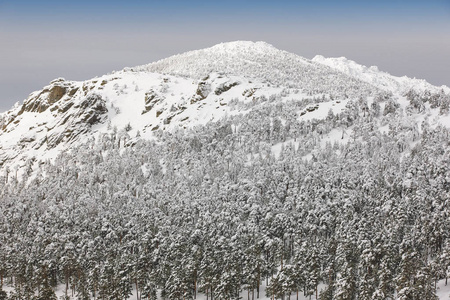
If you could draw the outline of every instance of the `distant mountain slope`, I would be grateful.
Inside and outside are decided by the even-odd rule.
[[[181,129],[204,125],[209,122],[236,115],[245,115],[257,108],[271,107],[276,102],[283,102],[290,108],[291,118],[297,122],[325,118],[330,108],[335,115],[349,108],[345,106],[349,100],[367,99],[369,104],[377,97],[382,102],[390,98],[396,101],[403,99],[400,104],[404,109],[408,104],[402,94],[411,89],[417,89],[417,101],[428,101],[420,95],[426,88],[429,92],[442,93],[442,89],[431,85],[424,81],[395,77],[374,68],[367,68],[344,58],[328,59],[318,56],[311,60],[278,49],[264,42],[253,42],[240,41],[220,44],[209,48],[176,55],[147,65],[130,68],[89,80],[78,82],[56,79],[41,90],[32,93],[23,103],[0,115],[0,166],[25,166],[29,160],[34,161],[52,159],[60,152],[100,134],[116,131],[126,131],[130,143],[139,138],[153,139],[158,131]],[[442,95],[433,98],[435,110],[430,116],[435,116]],[[425,110],[421,110],[420,121],[425,118]],[[286,122],[286,116],[279,116]]]
[[[130,69],[136,71],[146,71],[176,75],[199,79],[206,76],[211,72],[219,72],[231,75],[241,75],[249,78],[260,79],[271,84],[302,89],[309,94],[325,93],[340,96],[370,95],[377,92],[377,88],[353,77],[349,77],[339,71],[333,70],[294,54],[280,50],[264,42],[255,42],[240,41],[228,43],[219,44],[210,48],[188,52],[161,60],[157,62]]]
[[[344,57],[334,58],[326,58],[320,55],[316,55],[312,60],[313,61],[329,67],[348,75],[368,83],[380,89],[393,92],[404,93],[412,89],[420,91],[430,90],[431,91],[436,92],[441,89],[448,93],[450,92],[450,88],[446,86],[437,87],[432,85],[424,80],[409,78],[405,76],[401,77],[394,76],[379,70],[377,66],[366,67]]]

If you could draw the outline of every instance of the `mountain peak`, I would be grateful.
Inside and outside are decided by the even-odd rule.
[[[394,93],[400,100],[408,89],[425,87],[432,93],[441,91],[424,81],[395,77],[371,67],[365,67],[343,57],[330,59],[319,56],[309,60],[295,54],[280,50],[265,42],[234,41],[176,55],[150,64],[128,69],[81,82],[66,81],[60,77],[41,90],[33,93],[23,103],[0,115],[0,165],[19,165],[33,158],[45,159],[54,157],[61,151],[95,136],[115,132],[132,137],[153,138],[155,132],[196,127],[229,116],[248,113],[257,108],[272,107],[273,103],[285,103],[292,106],[280,116],[296,122],[309,121],[326,117],[330,109],[337,113],[341,113],[350,99],[372,99],[381,94]],[[447,95],[438,95],[438,99],[444,99]],[[404,101],[403,107],[409,105]]]
[[[265,42],[239,41],[231,42],[218,44],[209,48],[191,51],[173,56],[153,63],[132,68],[125,69],[125,71],[158,73],[191,78],[199,80],[208,76],[213,73],[235,76],[243,76],[249,79],[257,79],[275,85],[283,85],[287,84],[292,88],[297,88],[312,94],[330,93],[336,95],[371,94],[378,91],[375,87],[354,77],[350,77],[339,70],[331,69],[321,64],[313,63],[309,60],[293,53],[281,50]],[[338,81],[342,83],[337,85]]]
[[[236,53],[240,51],[263,51],[261,52],[268,51],[281,51],[270,44],[263,41],[259,41],[255,42],[251,41],[234,41],[230,42],[226,42],[217,44],[209,48],[205,49],[206,50],[219,51],[223,51],[234,52]]]
[[[166,73],[174,75],[179,75],[201,79],[206,76],[211,72],[226,73],[236,75],[242,75],[242,67],[249,64],[265,65],[275,58],[280,60],[289,55],[294,56],[297,61],[305,63],[307,60],[299,56],[280,50],[265,42],[261,41],[256,42],[250,41],[234,41],[230,42],[220,43],[210,47],[191,51],[176,55],[145,65],[124,69],[127,71]]]

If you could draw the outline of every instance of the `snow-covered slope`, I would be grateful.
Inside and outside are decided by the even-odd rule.
[[[256,103],[261,96],[269,96],[281,93],[283,88],[271,86],[259,81],[251,81],[241,76],[224,76],[214,73],[200,80],[148,72],[129,72],[124,71],[82,82],[74,82],[61,79],[53,81],[41,91],[34,92],[23,104],[3,114],[0,135],[0,164],[13,160],[23,166],[28,159],[50,159],[74,143],[82,142],[100,133],[124,130],[132,137],[140,136],[146,138],[152,138],[152,133],[159,130],[170,130],[191,127],[217,120],[225,116],[245,112],[236,109],[232,103]],[[301,93],[296,93],[297,100],[306,96]]]
[[[345,59],[327,59],[317,56],[311,61],[294,54],[283,51],[263,42],[245,42],[241,41],[221,44],[205,49],[188,52],[146,65],[127,69],[97,78],[80,82],[57,79],[41,90],[32,93],[23,103],[0,115],[0,167],[20,167],[39,160],[50,159],[73,145],[97,136],[101,133],[123,130],[127,132],[131,142],[137,138],[153,138],[155,132],[195,127],[228,116],[247,113],[253,108],[266,105],[266,99],[298,103],[305,100],[305,105],[292,107],[299,121],[310,121],[315,118],[325,118],[330,109],[336,114],[344,110],[348,99],[373,98],[386,90],[400,97],[400,93],[411,88],[439,90],[426,82],[395,77],[374,68],[367,68]],[[316,104],[308,107],[311,102]]]
[[[199,79],[204,77],[213,72],[218,72],[230,75],[240,75],[250,79],[258,79],[271,84],[294,88],[300,88],[309,94],[327,93],[339,96],[369,95],[377,92],[377,88],[354,77],[349,77],[341,72],[326,67],[294,54],[277,49],[271,45],[264,42],[259,42],[238,41],[238,42],[224,43],[205,49],[192,51],[145,65],[129,69],[140,72],[145,71],[170,74]]]
[[[299,286],[309,298],[325,287],[327,298],[345,294],[381,296],[394,298],[394,294],[425,299],[448,268],[447,205],[450,179],[449,162],[450,94],[425,82],[396,78],[373,68],[367,68],[350,61],[317,58],[313,61],[279,50],[265,43],[233,42],[182,54],[154,63],[79,82],[57,79],[7,112],[0,115],[0,180],[2,195],[0,202],[0,260],[6,288],[19,300],[38,290],[41,298],[49,298],[55,285],[60,298],[70,286],[72,298],[89,299],[88,294],[128,299],[132,284],[136,293],[132,298],[156,298],[156,292],[170,299],[193,296],[198,291],[198,299],[208,298],[203,291],[222,299],[238,295],[249,298],[259,286],[262,300],[266,292],[278,298],[298,295]],[[449,289],[440,280],[436,294],[442,299],[448,298]],[[386,283],[378,279],[380,273],[388,274]],[[416,284],[402,278],[415,278]]]
[[[436,92],[440,89],[444,89],[448,93],[450,92],[450,88],[446,86],[436,87],[421,79],[413,79],[406,76],[400,77],[394,76],[380,70],[375,66],[366,67],[344,57],[334,58],[326,58],[320,55],[316,55],[311,61],[324,65],[370,84],[382,90],[394,92],[402,94],[412,89],[419,91],[423,91],[427,90]]]

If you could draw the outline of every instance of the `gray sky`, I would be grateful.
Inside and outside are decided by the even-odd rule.
[[[178,53],[212,46],[217,43],[238,40],[266,41],[278,48],[309,58],[319,54],[329,57],[344,56],[366,66],[377,65],[380,70],[399,76],[407,76],[425,79],[435,85],[450,85],[450,1],[411,1],[404,5],[401,1],[380,1],[376,4],[364,4],[354,1],[318,1],[314,5],[308,1],[284,1],[274,3],[267,1],[234,1],[218,4],[202,1],[185,2],[179,1],[170,1],[165,4],[158,2],[129,1],[125,7],[120,1],[98,1],[93,4],[87,1],[78,1],[69,5],[56,1],[0,1],[0,111],[5,111],[18,101],[22,102],[32,91],[40,89],[56,77],[63,77],[69,80],[85,80],[127,67],[148,63]]]

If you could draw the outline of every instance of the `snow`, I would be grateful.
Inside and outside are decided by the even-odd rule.
[[[54,290],[56,295],[58,299],[62,299],[65,294],[65,284],[59,284]],[[266,288],[265,281],[261,283],[260,292],[260,297],[257,299],[264,300],[270,300],[271,298],[265,296],[265,292]],[[243,290],[240,294],[240,299],[248,299],[248,294],[247,290]],[[198,292],[196,300],[206,300],[207,298],[205,294],[199,293]],[[300,290],[299,295],[299,300],[306,300],[310,299],[309,296],[305,296]],[[133,286],[132,295],[128,299],[130,300],[137,299],[136,290]],[[3,286],[3,290],[9,293],[14,289],[8,286]],[[319,284],[318,289],[319,294],[324,288],[326,286],[323,284]],[[69,287],[68,294],[72,299],[77,299],[77,297],[72,297],[72,291]],[[291,298],[292,297],[296,299],[296,294],[291,294]],[[250,290],[249,299],[252,299],[252,294]],[[254,299],[256,299],[256,290],[254,290]],[[164,299],[160,297],[160,293],[158,291],[158,299]],[[314,295],[311,299],[315,299]],[[95,299],[92,296],[91,299]]]
[[[344,145],[347,144],[350,138],[352,130],[351,128],[341,129],[335,129],[337,128],[333,129],[321,139],[321,146],[324,147],[328,143],[335,144],[333,143],[337,142]]]
[[[450,88],[446,86],[437,87],[430,84],[424,80],[418,79],[412,79],[405,76],[401,77],[397,77],[381,71],[376,66],[366,67],[344,57],[332,58],[326,58],[320,55],[316,55],[312,60],[312,61],[329,67],[337,70],[355,78],[362,80],[379,88],[386,91],[391,91],[402,94],[411,89],[414,89],[420,91],[428,90],[437,92],[442,88],[446,93],[450,93]]]
[[[115,99],[106,104],[119,109],[120,113],[116,114],[112,109],[108,114],[111,121],[111,126],[115,126],[119,129],[124,127],[129,123],[133,129],[132,134],[139,130],[145,137],[150,138],[152,132],[146,128],[158,126],[162,129],[172,129],[180,127],[192,127],[205,124],[210,121],[218,120],[226,115],[230,115],[238,113],[226,106],[229,100],[235,98],[245,101],[246,100],[242,94],[244,90],[254,87],[261,88],[261,83],[250,84],[246,83],[240,84],[221,95],[216,95],[212,92],[208,94],[206,98],[195,103],[191,104],[190,99],[195,94],[198,87],[198,81],[169,75],[163,77],[159,74],[153,73],[121,73],[121,85],[128,87],[118,94],[113,84],[106,84],[103,93],[106,99]],[[210,79],[205,82],[211,85],[212,91],[222,84],[228,82],[246,82],[245,78],[233,77],[224,77],[212,73]],[[153,90],[164,99],[153,107],[151,111],[143,114],[145,93],[149,90]],[[95,126],[95,130],[104,131],[105,124]],[[166,118],[171,118],[170,123],[163,123]],[[138,85],[139,91],[135,92],[133,87]],[[162,112],[156,117],[156,111]],[[276,88],[270,89],[275,92]]]
[[[437,283],[437,291],[436,293],[439,299],[442,300],[446,300],[450,299],[450,280],[446,286],[445,283],[445,279],[441,280]]]
[[[106,121],[93,125],[88,132],[76,138],[76,143],[84,142],[93,137],[110,132],[115,128],[119,131],[123,130],[127,127],[132,129],[127,133],[132,138],[136,137],[138,130],[141,137],[145,139],[154,139],[154,129],[165,130],[170,130],[191,128],[211,122],[217,121],[224,117],[247,113],[252,109],[238,110],[228,104],[231,100],[236,99],[242,103],[252,103],[260,97],[279,94],[283,91],[283,87],[271,86],[259,80],[251,80],[242,76],[223,75],[218,73],[211,73],[208,79],[203,81],[179,76],[165,75],[149,72],[132,72],[123,71],[82,82],[64,82],[80,90],[70,99],[64,98],[60,101],[73,101],[74,105],[66,114],[58,114],[57,110],[53,109],[58,102],[43,112],[24,112],[20,114],[21,105],[8,113],[17,116],[13,123],[9,124],[7,132],[0,132],[1,142],[0,159],[9,160],[14,159],[13,164],[21,166],[29,159],[34,157],[39,160],[54,160],[58,154],[70,145],[63,142],[53,148],[49,147],[45,141],[47,137],[53,135],[66,134],[70,121],[81,112],[74,108],[90,95],[95,93],[101,96],[108,110]],[[143,113],[145,109],[145,94],[151,90],[161,98],[150,111]],[[191,99],[195,96],[201,82],[206,83],[210,88],[206,98],[192,103]],[[306,95],[300,92],[293,95],[287,95],[282,101],[302,100]],[[231,83],[236,83],[236,85],[218,95],[214,92],[219,88]],[[64,124],[60,123],[69,114],[69,121]],[[89,90],[86,95],[80,91],[85,89]],[[254,91],[250,97],[246,91]],[[48,91],[53,85],[45,87]],[[31,96],[38,96],[38,91]]]
[[[346,104],[348,103],[349,99],[345,99],[343,100],[332,101],[321,103],[319,103],[314,105],[310,105],[305,109],[302,111],[306,114],[300,116],[298,120],[306,121],[310,121],[314,119],[325,119],[329,113],[330,109],[332,110],[333,114],[337,114],[341,112],[345,109]],[[311,112],[306,109],[311,108],[315,108],[313,107],[318,107],[313,111],[311,111]]]
[[[209,50],[221,53],[240,52],[247,52],[256,51],[265,54],[269,52],[275,53],[280,51],[272,45],[263,41],[251,42],[253,41],[231,41],[233,42],[220,43],[209,48]]]
[[[344,145],[348,143],[351,134],[352,128],[348,128],[344,130],[342,129],[333,129],[328,133],[323,135],[320,144],[322,148],[325,148],[326,144],[329,143],[333,144],[337,142],[338,143]],[[271,147],[271,151],[277,159],[279,158],[281,153],[283,149],[289,145],[292,145],[297,152],[300,144],[301,139],[293,140],[295,139],[290,139],[284,142],[275,144]],[[310,153],[303,156],[302,159],[309,161],[313,158],[313,154]]]
[[[387,124],[383,126],[380,126],[378,129],[381,133],[386,134],[389,132],[389,124]]]
[[[244,109],[229,105],[231,101],[265,106],[257,100],[262,97],[268,98],[272,95],[282,95],[275,101],[300,101],[308,97],[314,88],[313,97],[328,97],[327,89],[335,90],[350,81],[347,75],[370,84],[356,93],[360,95],[366,93],[369,105],[374,98],[369,96],[378,90],[372,87],[394,92],[403,112],[409,103],[400,93],[412,87],[422,90],[440,91],[440,89],[421,80],[392,76],[373,67],[365,67],[345,58],[326,58],[318,56],[311,60],[280,50],[264,42],[235,41],[216,45],[210,48],[183,53],[154,63],[124,70],[81,82],[67,81],[59,77],[42,90],[49,90],[57,84],[79,89],[72,97],[65,96],[43,112],[21,111],[22,106],[18,104],[8,112],[2,113],[2,118],[15,118],[0,135],[0,162],[11,167],[15,166],[21,168],[27,160],[35,158],[35,168],[40,160],[54,160],[59,153],[70,147],[69,143],[62,142],[52,148],[46,143],[48,136],[69,135],[71,129],[62,120],[67,117],[70,123],[81,112],[75,107],[90,95],[97,94],[102,97],[108,110],[106,120],[87,129],[70,143],[81,143],[111,131],[115,128],[119,131],[129,128],[128,135],[132,140],[139,133],[143,139],[154,139],[154,132],[158,130],[182,130],[217,121],[228,116],[245,115],[253,109],[250,105]],[[334,100],[310,105],[301,111],[295,111],[298,120],[307,122],[326,118],[330,110],[335,114],[341,113],[350,99],[343,97],[338,97]],[[450,128],[450,115],[442,116],[437,109],[428,109],[426,113],[413,116],[419,125],[427,118],[433,127],[442,124]],[[151,90],[162,100],[154,104],[151,110],[145,113],[145,94]],[[205,83],[209,88],[206,98],[198,101],[191,101],[196,95],[200,83]],[[57,105],[63,105],[69,101],[75,104],[67,113],[60,113]],[[218,95],[214,91],[230,83],[238,84]],[[30,94],[30,99],[36,98],[40,101],[46,101],[40,90]],[[355,81],[349,85],[363,87],[363,82]],[[273,151],[278,154],[282,147],[275,145]],[[379,131],[388,132],[387,125]],[[342,137],[342,132],[335,132],[336,136]],[[443,88],[450,93],[449,88]],[[317,91],[318,87],[324,90]]]
[[[271,148],[272,153],[273,153],[276,158],[279,158],[281,153],[282,149],[288,145],[290,145],[294,146],[294,149],[297,150],[299,146],[300,142],[299,140],[295,141],[294,139],[291,139],[285,142],[279,143],[274,144]]]
[[[392,91],[401,111],[405,111],[409,103],[401,94],[413,87],[421,91],[427,89],[438,92],[439,87],[435,87],[422,80],[398,77],[379,71],[377,67],[365,67],[345,58],[327,58],[317,56],[311,61],[277,49],[267,43],[239,41],[217,45],[208,49],[198,50],[176,56],[148,65],[125,70],[82,82],[69,82],[59,79],[51,82],[49,88],[62,82],[78,88],[78,92],[71,99],[65,97],[63,101],[73,101],[74,105],[68,112],[68,117],[74,119],[80,111],[74,108],[93,93],[100,95],[108,109],[106,120],[93,126],[71,143],[80,143],[113,131],[115,127],[119,131],[127,130],[131,140],[135,140],[138,133],[145,139],[153,139],[155,130],[176,131],[203,125],[234,115],[245,115],[253,109],[238,109],[229,103],[236,101],[242,104],[267,105],[258,99],[274,95],[281,95],[285,90],[299,88],[298,92],[278,97],[275,101],[301,101],[308,96],[307,90],[309,77],[293,80],[291,88],[290,75],[303,71],[312,71],[312,77],[325,74],[333,78],[325,82],[325,91],[315,92],[314,97],[325,96],[329,83],[336,79],[344,80],[349,78],[333,72],[338,71],[386,91]],[[4,166],[13,166],[20,171],[28,159],[53,160],[61,152],[71,148],[69,143],[62,142],[52,149],[45,143],[39,144],[53,134],[67,134],[67,123],[60,123],[67,114],[59,113],[55,105],[43,112],[19,112],[22,106],[16,105],[13,109],[0,115],[4,117],[16,116],[14,122],[8,125],[6,131],[1,132],[0,163],[7,162]],[[298,121],[324,120],[331,110],[335,115],[343,112],[351,98],[338,97],[333,100],[311,104],[299,111],[293,111]],[[441,124],[450,128],[450,115],[440,115],[438,110],[427,106],[425,112],[414,114],[402,120],[405,126],[409,126],[408,122],[419,125],[426,120],[430,121],[432,128]],[[329,143],[348,143],[352,132],[351,128],[335,128],[325,134],[320,135],[320,144],[323,148]],[[272,153],[278,158],[283,148],[291,145],[297,150],[302,139],[296,138],[270,146]],[[161,100],[154,103],[152,109],[146,112],[145,94],[153,91]],[[441,280],[438,284],[438,295],[440,299],[449,299],[450,287]],[[203,84],[208,91],[202,100],[195,98]],[[214,93],[229,83],[237,84],[223,93]],[[383,133],[389,133],[389,125],[379,125],[378,130]],[[58,286],[56,290],[58,297],[64,294],[64,286]],[[148,174],[150,167],[144,164],[141,169],[144,174]],[[162,172],[166,172],[165,160],[160,160]],[[314,154],[309,153],[302,158],[311,160]],[[281,59],[284,65],[278,67],[276,59]],[[256,72],[260,69],[265,70],[259,77]],[[241,295],[245,300],[248,294],[245,290]],[[217,64],[211,64],[211,59],[219,60]],[[340,86],[342,81],[336,81],[334,86]],[[225,71],[213,70],[222,66]],[[31,97],[39,96],[39,92],[34,92]],[[369,106],[374,97],[368,97]],[[445,91],[450,92],[449,87],[442,87]],[[200,294],[198,300],[207,298]],[[206,71],[208,78],[202,78]],[[263,285],[261,295],[265,294]],[[377,89],[368,89],[371,93]],[[129,299],[136,299],[135,294]],[[269,61],[269,69],[265,64]],[[11,286],[4,289],[10,291]],[[316,82],[310,84],[315,87]]]
[[[448,300],[450,297],[450,284],[445,285],[445,278],[437,283],[437,287],[436,294],[440,300]],[[65,284],[60,284],[55,288],[55,294],[59,300],[65,293]],[[263,281],[260,290],[260,300],[270,300],[271,298],[265,296],[266,285]],[[310,296],[304,296],[303,292],[299,292],[299,300],[309,300]],[[247,299],[249,293],[245,290],[240,293],[241,299]],[[206,294],[198,293],[196,299],[201,300],[206,300]],[[136,291],[133,287],[132,294],[128,299],[130,300],[137,299],[136,295]],[[3,290],[9,293],[14,289],[9,286],[4,286]],[[325,284],[319,284],[318,290],[319,294],[325,288]],[[291,294],[291,299],[296,299],[296,294]],[[71,296],[72,292],[69,288],[68,294]],[[256,289],[254,292],[254,297],[256,300]],[[250,291],[250,299],[252,299],[252,295]],[[311,298],[311,299],[315,299],[315,294]],[[158,299],[162,299],[158,294]],[[287,300],[287,294],[286,297]]]

